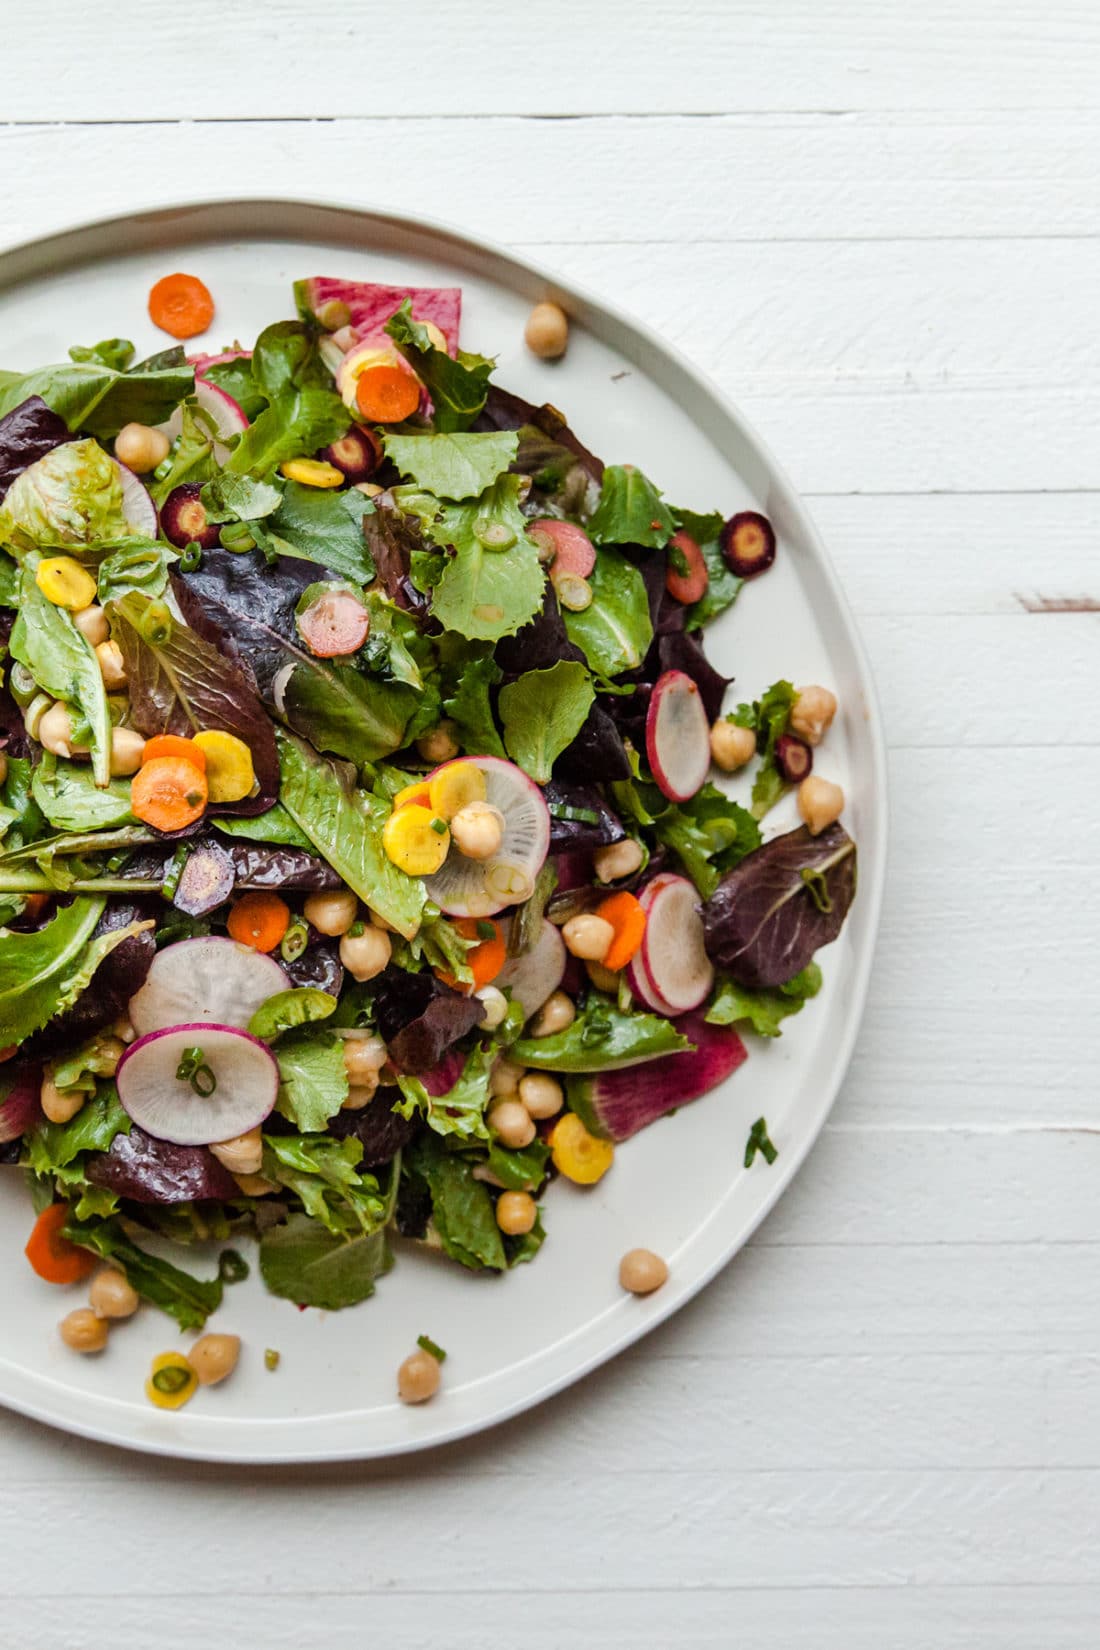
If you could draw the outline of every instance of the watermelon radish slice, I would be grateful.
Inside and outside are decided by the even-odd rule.
[[[501,989],[509,991],[513,999],[521,1004],[526,1019],[530,1019],[561,984],[565,974],[567,954],[560,930],[544,917],[537,939],[528,951],[509,960],[493,982]]]
[[[326,277],[314,277],[294,283],[294,293],[299,312],[319,321],[328,304],[344,304],[360,341],[374,340],[389,346],[390,341],[383,331],[384,325],[407,298],[411,300],[412,317],[417,321],[434,323],[444,335],[449,353],[454,354],[458,346],[461,305],[461,288],[421,288],[352,281]]]
[[[668,670],[658,677],[651,696],[646,721],[646,747],[648,761],[658,787],[672,802],[688,801],[706,782],[710,763],[709,722],[699,689],[691,677],[679,670]]]
[[[675,1020],[676,1030],[696,1044],[694,1050],[663,1056],[641,1065],[568,1078],[568,1103],[592,1134],[617,1142],[624,1141],[664,1115],[705,1094],[729,1077],[747,1058],[747,1051],[740,1037],[728,1026],[709,1025],[698,1011]]]
[[[239,403],[231,396],[196,373],[194,394],[200,410],[210,418],[215,433],[214,456],[219,465],[224,465],[229,458],[231,449],[225,443],[243,432],[248,426],[248,421]],[[178,407],[169,420],[159,427],[171,442],[175,442],[182,431],[182,413]],[[210,358],[209,364],[220,358]]]
[[[155,957],[142,987],[129,1002],[129,1016],[139,1035],[186,1023],[205,1022],[244,1028],[258,1007],[271,996],[288,988],[290,983],[282,968],[268,956],[224,937],[207,936],[166,945]]]
[[[539,787],[512,762],[492,757],[465,757],[458,760],[475,763],[485,776],[488,803],[503,814],[504,828],[500,849],[485,861],[472,860],[452,848],[442,868],[424,881],[428,894],[447,914],[476,918],[487,917],[508,906],[520,904],[532,894],[536,877],[547,857],[550,837],[550,814]]]
[[[262,1041],[235,1027],[201,1021],[151,1032],[131,1044],[120,1059],[115,1079],[120,1102],[134,1123],[155,1138],[180,1145],[205,1145],[235,1138],[260,1125],[273,1111],[279,1088],[279,1069],[275,1057]],[[201,1050],[201,1070],[193,1079],[180,1075],[182,1062],[196,1049]]]
[[[193,367],[196,378],[202,377],[210,367],[227,363],[234,360],[243,359],[251,360],[252,351],[244,349],[233,349],[213,354],[202,354],[188,355],[187,363]]]
[[[656,876],[638,896],[647,918],[641,949],[629,966],[628,981],[633,992],[654,1011],[672,1018],[701,1006],[713,986],[714,970],[705,949],[704,932],[697,891],[689,880],[672,872]]]
[[[135,473],[117,460],[112,459],[119,473],[122,492],[122,507],[127,521],[136,532],[154,540],[157,535],[157,512],[150,493]]]

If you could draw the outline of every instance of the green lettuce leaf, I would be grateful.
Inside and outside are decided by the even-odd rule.
[[[194,391],[194,370],[170,351],[171,361],[162,363],[155,357],[125,373],[96,361],[48,366],[24,375],[0,375],[0,418],[31,396],[38,395],[74,431],[83,430],[102,438],[112,438],[129,421],[155,425],[165,422],[182,399]]]
[[[313,852],[313,844],[281,803],[276,802],[274,806],[261,815],[249,817],[219,816],[212,821],[216,829],[231,837],[300,848]]]
[[[95,784],[104,790],[110,782],[111,716],[106,692],[95,650],[74,624],[71,614],[48,600],[34,580],[38,557],[30,556],[24,565],[19,610],[10,641],[11,654],[31,671],[37,684],[54,698],[78,707],[89,730]]]
[[[543,1038],[521,1038],[511,1046],[509,1057],[522,1064],[553,1072],[582,1073],[615,1069],[691,1048],[690,1041],[678,1033],[670,1021],[657,1015],[640,1012],[624,1012],[602,996],[591,994],[582,1012],[566,1030]]]
[[[121,540],[133,533],[123,510],[121,481],[117,466],[95,440],[62,443],[17,475],[0,506],[0,543],[9,546],[19,560],[31,550],[90,546],[102,540]]]
[[[311,453],[343,437],[351,424],[351,416],[340,397],[328,388],[307,386],[291,389],[274,400],[242,434],[225,467],[229,472],[265,478],[282,462]]]
[[[114,1084],[103,1084],[67,1124],[53,1124],[43,1119],[25,1138],[25,1163],[35,1174],[57,1177],[60,1172],[70,1168],[88,1152],[107,1152],[117,1135],[130,1132],[131,1120],[121,1106]],[[59,1066],[57,1071],[64,1072],[65,1066]]]
[[[247,1027],[249,1034],[262,1040],[272,1042],[279,1038],[283,1032],[329,1018],[337,1008],[337,999],[329,993],[315,988],[305,987],[280,992],[267,999],[254,1013]]]
[[[267,518],[280,508],[283,497],[280,488],[269,482],[257,480],[250,476],[223,472],[218,473],[203,487],[201,498],[209,521],[223,522],[232,521],[254,522]]]
[[[19,1042],[41,1027],[72,1002],[92,976],[87,971],[91,936],[106,903],[102,898],[79,897],[63,908],[43,927],[30,933],[14,933],[0,928],[0,1020],[6,1042]]]
[[[254,381],[271,402],[305,387],[331,388],[332,375],[320,356],[317,330],[299,320],[286,320],[272,323],[262,331],[257,340],[251,358],[251,374]]]
[[[484,1115],[489,1099],[489,1079],[496,1052],[494,1048],[476,1047],[466,1058],[461,1075],[450,1090],[439,1096],[429,1095],[423,1083],[416,1077],[398,1074],[398,1083],[404,1099],[393,1109],[408,1119],[419,1113],[424,1116],[431,1129],[440,1135],[487,1140],[489,1135]]]
[[[533,1190],[542,1185],[550,1155],[550,1147],[542,1140],[536,1138],[529,1146],[521,1149],[507,1150],[494,1141],[490,1146],[488,1158],[488,1167],[496,1177],[509,1190]]]
[[[454,358],[433,344],[425,326],[411,317],[411,299],[406,299],[384,327],[429,393],[433,407],[433,425],[437,432],[452,432],[466,430],[484,406],[489,378],[495,364],[494,360],[459,350]]]
[[[722,554],[719,539],[724,520],[719,513],[699,514],[685,510],[677,510],[680,525],[700,546],[708,572],[708,586],[704,596],[690,607],[685,627],[690,631],[703,627],[736,601],[744,580],[733,573]]]
[[[32,784],[34,799],[47,821],[61,832],[87,832],[133,824],[129,780],[113,780],[103,789],[97,787],[89,769],[78,763],[56,758],[48,752],[35,769]]]
[[[5,551],[0,549],[0,606],[15,608],[18,604],[18,595],[20,583],[20,572],[17,562]]]
[[[499,704],[504,731],[504,742],[511,759],[539,784],[547,784],[552,776],[553,762],[574,742],[595,700],[595,692],[588,670],[577,661],[560,660],[548,669],[528,671],[500,691]]]
[[[563,616],[568,636],[583,652],[593,672],[609,678],[640,666],[654,638],[645,584],[639,571],[615,549],[602,549],[589,579],[594,597],[589,607],[580,612],[565,612]]]
[[[447,629],[474,640],[494,641],[516,632],[539,611],[546,578],[534,545],[526,535],[526,523],[518,504],[520,477],[504,474],[472,502],[444,505],[439,518],[428,525],[428,532],[438,544],[452,546],[454,553],[448,560],[434,590],[431,613]],[[487,548],[483,540],[490,528],[514,536],[506,548]]]
[[[277,1110],[304,1132],[320,1132],[342,1107],[349,1095],[349,1083],[344,1060],[342,1040],[329,1031],[314,1032],[302,1030],[288,1032],[278,1043],[276,1051],[280,1075]],[[335,999],[329,998],[329,1014],[336,1008]],[[316,992],[313,996],[320,997],[327,994]]]
[[[375,568],[364,541],[362,522],[374,510],[370,500],[356,490],[329,491],[289,482],[285,487],[281,503],[267,521],[262,537],[265,547],[277,553],[314,561],[362,586],[374,578]]]
[[[125,372],[132,361],[135,353],[135,347],[132,341],[120,338],[111,338],[90,346],[75,345],[70,347],[68,352],[71,362],[89,362],[105,366],[120,372]]]
[[[508,467],[515,457],[518,447],[517,432],[493,431],[484,433],[443,433],[423,435],[388,434],[383,438],[386,454],[403,476],[409,476],[423,492],[441,499],[460,501],[474,498],[485,492]]]
[[[454,724],[458,741],[466,754],[488,755],[505,758],[506,752],[494,719],[489,690],[498,685],[504,674],[496,663],[490,645],[482,643],[471,644],[452,633],[441,639],[440,645],[445,677],[443,709]]]
[[[405,1158],[410,1174],[425,1186],[431,1199],[433,1225],[445,1252],[466,1267],[475,1270],[505,1270],[507,1263],[502,1237],[496,1223],[494,1204],[487,1186],[473,1176],[474,1162],[450,1151],[433,1135],[419,1136],[407,1150]]]
[[[387,1199],[382,1195],[376,1176],[358,1169],[363,1150],[362,1143],[353,1137],[339,1141],[317,1133],[293,1135],[264,1135],[263,1174],[299,1196],[307,1214],[335,1235],[374,1231],[388,1219]]]
[[[599,502],[587,525],[588,534],[597,545],[618,545],[633,544],[652,549],[663,547],[677,527],[677,517],[663,501],[661,492],[633,465],[610,465],[605,468]]]
[[[781,1020],[800,1011],[805,1001],[817,995],[821,987],[822,977],[819,965],[811,963],[789,981],[775,990],[753,990],[738,985],[728,978],[721,979],[705,1018],[710,1023],[731,1025],[746,1020],[755,1032],[767,1038],[778,1038],[781,1034]]]
[[[350,1237],[333,1234],[320,1222],[302,1214],[293,1214],[288,1221],[265,1234],[260,1245],[260,1271],[269,1292],[303,1306],[313,1306],[325,1310],[336,1310],[362,1302],[374,1293],[375,1280],[389,1270],[393,1260],[382,1228]]]
[[[131,592],[137,592],[152,598],[160,598],[168,588],[169,568],[179,558],[164,545],[151,541],[135,540],[131,544],[113,552],[100,563],[97,578],[97,599],[102,606]]]
[[[685,870],[705,897],[713,893],[722,875],[761,843],[761,832],[752,815],[708,781],[687,804],[670,804],[654,784],[639,780],[615,781],[610,788],[619,812],[650,832],[679,856]]]
[[[789,788],[776,763],[774,753],[778,739],[787,731],[791,712],[797,699],[797,692],[789,681],[780,680],[770,686],[757,702],[739,704],[727,719],[739,726],[750,728],[756,733],[758,750],[762,753],[762,760],[754,780],[752,795],[752,814],[758,820],[762,819]]]
[[[243,356],[226,361],[213,363],[203,369],[202,377],[238,402],[245,416],[251,423],[268,404],[269,398],[256,382],[251,369],[251,358]]]
[[[191,401],[184,403],[181,410],[181,431],[168,457],[154,472],[154,482],[150,490],[154,501],[159,507],[176,487],[185,483],[206,483],[219,473],[214,451],[217,433],[212,418]]]
[[[63,1233],[69,1240],[120,1266],[135,1292],[175,1319],[181,1330],[199,1330],[221,1303],[224,1288],[221,1279],[200,1280],[143,1250],[130,1240],[118,1217],[101,1221],[80,1219],[71,1214]]]

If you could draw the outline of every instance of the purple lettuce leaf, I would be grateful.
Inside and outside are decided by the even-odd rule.
[[[376,1027],[387,1046],[390,1060],[397,1070],[417,1076],[439,1064],[445,1051],[477,1025],[484,1011],[478,999],[460,994],[425,972],[413,974],[391,965],[374,982],[373,1007]]]
[[[358,1110],[341,1110],[329,1123],[328,1132],[338,1139],[353,1137],[359,1140],[364,1148],[359,1168],[372,1169],[385,1165],[419,1133],[423,1124],[418,1116],[407,1119],[391,1110],[391,1101],[400,1094],[394,1088],[380,1088],[367,1106]]]
[[[129,1133],[117,1135],[107,1152],[89,1156],[84,1167],[87,1180],[135,1203],[165,1205],[204,1200],[226,1200],[241,1196],[234,1178],[205,1146],[181,1146],[153,1138],[134,1124]]]
[[[70,441],[72,437],[63,419],[51,410],[40,396],[35,395],[22,402],[0,420],[0,501],[20,473],[54,448]]]
[[[626,835],[622,822],[594,785],[567,785],[558,780],[551,780],[543,789],[544,798],[550,810],[551,820],[549,853],[596,848],[619,841]],[[556,810],[562,808],[592,812],[599,816],[596,822],[560,818]]]
[[[313,987],[338,998],[344,982],[344,968],[340,961],[337,943],[318,939],[311,928],[309,942],[301,954],[291,961],[279,960],[292,986],[298,988]]]

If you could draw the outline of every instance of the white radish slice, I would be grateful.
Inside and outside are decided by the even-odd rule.
[[[470,757],[457,760],[473,763],[485,774],[487,801],[503,815],[504,829],[500,849],[485,861],[470,860],[453,847],[440,870],[424,880],[429,897],[450,915],[477,918],[487,917],[504,908],[524,902],[533,892],[535,880],[547,856],[550,838],[550,815],[541,791],[514,763],[492,757]]]
[[[559,928],[544,918],[534,943],[528,951],[508,961],[493,983],[503,990],[509,991],[513,999],[523,1006],[525,1018],[530,1019],[560,985],[566,971],[567,953]]]
[[[129,525],[148,538],[156,538],[158,529],[156,508],[148,491],[137,475],[125,465],[114,459],[121,483],[123,512]]]
[[[115,1079],[120,1101],[132,1121],[155,1138],[181,1145],[205,1145],[235,1138],[261,1125],[274,1108],[279,1086],[279,1067],[267,1045],[236,1027],[201,1022],[154,1031],[132,1043],[120,1059]],[[190,1078],[178,1076],[182,1060],[193,1049],[201,1049],[203,1069],[194,1080],[212,1093],[197,1092]]]
[[[231,449],[223,443],[248,428],[248,421],[239,403],[230,395],[200,376],[195,377],[194,395],[201,411],[208,415],[214,427],[215,439],[213,452],[217,462],[223,466],[228,460]],[[159,427],[171,442],[175,442],[182,430],[182,413],[178,407],[168,420]]]
[[[203,1022],[244,1028],[258,1007],[271,996],[289,988],[290,980],[274,959],[225,937],[207,936],[170,944],[156,955],[143,985],[129,1003],[129,1017],[139,1035],[186,1023]]]
[[[702,1005],[713,985],[714,970],[706,951],[698,892],[689,880],[671,872],[654,877],[639,897],[647,920],[641,947],[630,968],[629,981],[632,990],[655,1011],[672,1018]]]
[[[678,802],[690,800],[706,781],[710,764],[709,723],[698,687],[685,672],[670,669],[659,677],[652,692],[646,720],[646,746],[648,762],[658,786],[669,799]]]

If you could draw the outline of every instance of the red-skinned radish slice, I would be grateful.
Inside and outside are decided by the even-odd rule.
[[[342,657],[356,653],[366,640],[370,629],[370,617],[368,611],[353,593],[347,590],[330,590],[316,598],[296,620],[299,633],[312,653],[319,658]]]
[[[210,419],[215,434],[214,457],[219,465],[225,465],[230,455],[230,448],[224,443],[248,428],[248,421],[239,403],[230,395],[196,373],[194,394],[200,410]],[[169,420],[159,427],[171,442],[175,442],[182,430],[182,415],[178,407]],[[211,357],[206,364],[213,364],[214,360],[234,357]]]
[[[481,861],[471,860],[453,848],[441,869],[424,881],[429,896],[449,915],[478,918],[488,917],[506,907],[522,903],[532,893],[536,877],[547,857],[550,835],[550,815],[541,791],[515,764],[499,758],[478,756],[457,759],[463,762],[472,762],[482,771],[486,782],[486,800],[504,816],[504,830],[500,848],[491,858]],[[430,781],[441,768],[427,776]]]
[[[697,1046],[692,1050],[665,1056],[635,1066],[568,1079],[569,1104],[592,1134],[617,1142],[624,1141],[659,1118],[708,1092],[729,1077],[747,1058],[746,1046],[731,1027],[708,1024],[700,1012],[678,1018],[675,1028]]]
[[[672,535],[668,548],[668,569],[666,575],[666,589],[673,598],[686,605],[700,601],[709,585],[709,574],[704,556],[698,543],[685,531],[681,530]],[[680,572],[674,564],[681,556],[686,566],[686,572]]]
[[[676,803],[690,800],[706,781],[710,763],[709,724],[698,686],[684,671],[670,670],[659,676],[652,693],[646,719],[646,742],[647,758],[657,784],[665,796]]]
[[[500,990],[510,992],[512,998],[521,1004],[526,1019],[530,1018],[560,986],[564,977],[568,955],[559,928],[544,918],[534,944],[527,952],[509,960],[493,982]]]
[[[18,1139],[41,1120],[40,1096],[42,1073],[38,1066],[28,1066],[12,1074],[11,1085],[4,1094],[5,1078],[0,1074],[0,1146]]]
[[[196,378],[204,376],[208,369],[215,365],[220,365],[234,360],[245,359],[251,360],[252,350],[234,349],[212,354],[199,353],[187,357],[188,364],[194,368]]]
[[[127,521],[137,532],[149,538],[157,537],[157,511],[150,494],[137,475],[125,465],[113,459],[120,476],[123,510]]]
[[[120,1102],[133,1121],[154,1138],[183,1146],[206,1145],[238,1137],[263,1123],[274,1107],[279,1087],[279,1066],[267,1045],[239,1028],[206,1022],[179,1025],[149,1033],[131,1044],[120,1059],[115,1079]],[[201,1061],[193,1075],[179,1075],[195,1057],[195,1050],[201,1051]]]
[[[527,533],[536,546],[540,560],[553,559],[553,575],[567,573],[586,579],[592,572],[596,561],[596,550],[591,540],[582,528],[570,522],[555,518],[539,518],[528,525]]]
[[[698,892],[689,880],[674,873],[663,873],[650,881],[638,897],[646,915],[646,926],[641,949],[629,966],[629,983],[633,992],[654,1011],[671,1018],[697,1008],[704,1002],[714,982],[714,969],[706,952]]]
[[[139,1034],[199,1021],[244,1028],[258,1007],[271,996],[288,988],[290,983],[282,968],[271,958],[225,937],[206,936],[169,945],[156,954],[144,984],[129,1002],[129,1017]]]

